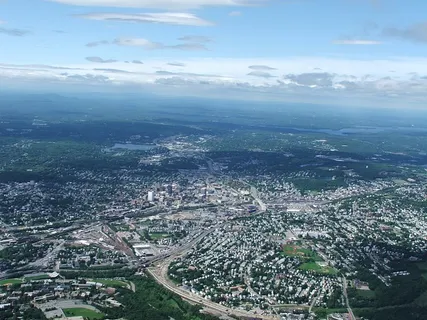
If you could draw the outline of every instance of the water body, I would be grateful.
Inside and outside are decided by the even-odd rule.
[[[151,150],[157,147],[156,145],[145,145],[129,144],[125,144],[117,143],[112,147],[111,146],[110,150],[123,149],[129,150],[146,151]]]

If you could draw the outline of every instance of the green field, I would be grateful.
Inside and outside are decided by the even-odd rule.
[[[299,267],[299,269],[307,271],[311,271],[324,274],[336,274],[337,272],[337,270],[329,266],[323,267],[319,265],[315,262],[308,262],[301,264]]]
[[[94,311],[90,309],[82,308],[66,308],[68,309],[63,309],[63,311],[67,317],[80,316],[86,318],[84,319],[92,320],[104,319],[104,314]]]
[[[283,246],[283,254],[287,256],[295,256],[305,258],[311,258],[315,260],[316,261],[323,261],[323,259],[315,252],[309,249],[302,247],[298,245],[290,244],[288,244]]]
[[[149,235],[151,239],[155,240],[162,239],[170,237],[171,236],[167,233],[150,233]]]
[[[375,299],[375,292],[371,290],[363,290],[357,289],[357,295],[359,295],[361,297],[368,299]]]
[[[97,279],[93,279],[90,281],[101,283],[106,286],[113,287],[120,287],[125,288],[128,286],[126,282],[120,280],[110,279],[101,279],[95,278]]]
[[[25,279],[29,281],[34,280],[39,280],[48,279],[50,278],[48,274],[42,274],[42,275],[31,277],[25,277]]]
[[[22,280],[21,279],[11,278],[13,279],[8,279],[0,280],[0,286],[3,286],[13,284],[18,284],[22,283]]]

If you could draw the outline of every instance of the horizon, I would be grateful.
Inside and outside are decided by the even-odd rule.
[[[423,55],[427,41],[423,13],[427,8],[427,3],[420,0],[412,2],[410,8],[402,1],[348,1],[330,0],[327,5],[308,1],[276,1],[272,0],[246,1],[205,0],[181,1],[178,7],[174,1],[130,0],[118,2],[111,0],[18,0],[0,2],[0,36],[9,48],[0,52],[0,80],[3,90],[76,92],[81,91],[153,93],[159,95],[216,98],[225,97],[238,100],[278,101],[294,103],[314,103],[368,107],[375,105],[396,108],[423,107],[427,100],[427,60]],[[403,13],[409,18],[403,23],[400,18]]]

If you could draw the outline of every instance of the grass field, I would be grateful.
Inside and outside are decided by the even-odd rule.
[[[18,284],[22,283],[22,280],[21,279],[11,278],[13,279],[8,279],[0,280],[0,286],[3,286],[11,284]]]
[[[93,320],[97,320],[102,319],[104,318],[104,314],[94,311],[90,309],[82,308],[66,308],[68,309],[63,309],[63,311],[67,317],[80,316],[86,319]]]
[[[39,280],[48,279],[50,278],[48,274],[42,274],[42,275],[31,277],[26,277],[25,279],[29,281],[34,280]]]
[[[314,262],[306,262],[299,266],[299,269],[307,271],[311,271],[324,274],[336,274],[337,272],[337,270],[329,266],[323,267]]]
[[[357,296],[358,295],[361,297],[368,299],[375,299],[375,292],[371,290],[359,290],[358,288],[357,292]]]
[[[311,258],[315,260],[316,261],[323,261],[323,259],[315,252],[309,249],[302,247],[298,245],[290,244],[288,244],[283,246],[283,254],[289,256],[296,256],[304,258]]]
[[[149,236],[152,237],[150,238],[155,240],[167,238],[171,236],[167,233],[150,233]]]
[[[99,279],[97,278],[92,280],[93,282],[97,282],[101,283],[106,286],[115,287],[121,287],[125,288],[127,287],[127,283],[124,282],[124,281],[112,279]]]

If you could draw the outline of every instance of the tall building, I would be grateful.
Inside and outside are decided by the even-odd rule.
[[[167,185],[167,191],[168,195],[172,195],[172,185],[168,184],[170,185]]]
[[[147,199],[149,202],[153,202],[154,200],[154,192],[150,191],[148,193]]]

